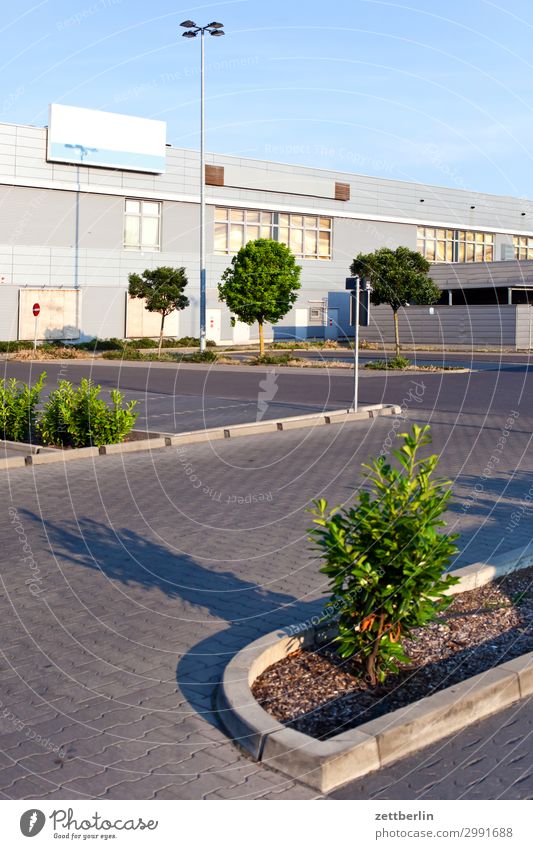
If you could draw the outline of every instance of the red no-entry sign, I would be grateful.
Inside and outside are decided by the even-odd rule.
[[[40,313],[40,305],[39,303],[35,303],[32,308],[33,315],[36,317],[38,317]]]

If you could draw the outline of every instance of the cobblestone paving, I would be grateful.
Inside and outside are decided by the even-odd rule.
[[[220,729],[212,709],[213,691],[227,660],[250,641],[274,628],[306,619],[321,609],[324,585],[305,535],[310,520],[304,509],[319,494],[338,504],[350,500],[360,479],[360,463],[381,450],[394,430],[391,418],[366,423],[326,427],[192,446],[181,453],[171,449],[11,471],[5,479],[0,513],[3,553],[0,610],[1,681],[0,706],[0,790],[4,798],[192,798],[315,798],[313,790],[257,764],[236,749]],[[529,450],[533,421],[520,416],[501,443],[506,416],[432,414],[434,445],[443,454],[443,472],[454,479],[456,498],[448,519],[463,535],[458,565],[526,544],[530,537],[528,514],[507,530],[511,510],[519,511],[532,480],[533,458]],[[469,729],[441,746],[349,787],[355,798],[402,789],[402,798],[416,797],[433,783],[440,798],[459,798],[459,766],[477,730]],[[530,731],[531,715],[522,703],[512,726],[510,711],[488,720],[491,738],[467,775],[492,775],[498,764],[498,783],[478,784],[492,794],[520,798],[531,785],[516,778],[522,767],[512,753],[511,735],[519,739]],[[498,462],[486,467],[497,450]]]

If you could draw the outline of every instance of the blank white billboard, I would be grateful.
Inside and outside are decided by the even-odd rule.
[[[77,299],[81,297],[79,291],[68,289],[21,289],[19,295],[19,332],[18,339],[23,340],[33,340],[35,333],[38,340],[74,339],[79,338],[80,334],[77,324]],[[40,312],[36,319],[33,314],[33,304],[39,304]]]
[[[49,108],[47,159],[52,162],[71,163],[150,173],[164,173],[166,156],[166,122],[52,103]]]

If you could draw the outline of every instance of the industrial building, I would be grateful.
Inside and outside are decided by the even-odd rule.
[[[293,310],[265,335],[279,339],[350,335],[350,297],[344,285],[354,255],[382,247],[404,245],[421,251],[433,264],[432,276],[442,291],[441,304],[433,308],[411,307],[401,316],[414,341],[451,344],[486,344],[531,347],[530,298],[533,294],[533,207],[522,199],[208,153],[206,169],[207,337],[221,343],[243,343],[257,338],[257,328],[232,322],[226,307],[217,300],[217,284],[235,252],[250,239],[268,237],[288,243],[302,268],[301,289]],[[52,104],[48,127],[0,124],[0,339],[33,339],[36,327],[31,305],[39,302],[38,339],[156,336],[160,316],[146,312],[141,301],[127,297],[128,274],[161,265],[185,266],[188,276],[189,308],[168,318],[164,332],[170,336],[199,335],[199,154],[167,144],[165,122]],[[388,339],[392,331],[388,307],[373,308],[371,322],[363,335],[372,340]]]

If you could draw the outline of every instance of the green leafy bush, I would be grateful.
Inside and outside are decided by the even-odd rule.
[[[96,351],[119,351],[123,350],[125,343],[123,340],[117,338],[101,339],[96,338],[85,342],[76,343],[74,347],[78,348],[79,350]]]
[[[44,371],[33,386],[18,381],[14,378],[7,380],[0,380],[0,430],[1,438],[14,441],[28,442],[33,440],[37,415],[36,410],[46,375]]]
[[[105,351],[102,355],[102,359],[117,360],[144,360],[145,358],[142,352],[132,348],[126,348],[119,350],[113,350]]]
[[[281,354],[277,355],[269,354],[264,354],[263,356],[259,355],[253,358],[249,362],[253,365],[286,365],[291,362],[295,362],[295,357],[290,354]]]
[[[377,360],[371,361],[365,364],[365,368],[377,370],[401,370],[406,368],[411,365],[410,360],[402,356],[398,356],[387,360]]]
[[[33,342],[29,341],[0,341],[0,353],[11,353],[16,352],[22,350],[28,350],[33,348]]]
[[[136,339],[131,339],[127,340],[126,345],[130,347],[142,349],[152,349],[158,347],[158,343],[153,339],[148,337],[143,337]],[[163,347],[165,347],[165,342],[168,340],[163,340]]]
[[[111,407],[100,397],[101,387],[84,378],[79,387],[74,387],[69,381],[60,381],[57,389],[51,393],[38,422],[38,429],[44,444],[78,447],[93,445],[97,446],[121,442],[134,426],[137,416],[133,411],[137,401],[128,402],[124,407],[124,397],[117,388],[111,391]]]
[[[411,636],[412,630],[431,622],[452,600],[443,593],[458,579],[442,574],[457,550],[454,541],[458,535],[440,533],[437,529],[445,524],[441,517],[450,497],[449,481],[432,477],[438,463],[437,454],[419,460],[420,449],[430,443],[429,426],[421,428],[414,424],[412,433],[398,434],[405,439],[400,449],[392,452],[400,468],[395,468],[382,456],[365,465],[370,491],[360,491],[356,506],[329,511],[327,502],[322,499],[315,501],[311,511],[315,517],[310,538],[322,552],[325,563],[321,570],[328,577],[331,593],[327,607],[338,615],[338,651],[346,659],[357,654],[373,685],[409,661],[402,647],[402,641]]]
[[[190,354],[186,354],[179,357],[179,360],[183,362],[198,363],[205,362],[209,363],[214,362],[218,359],[218,355],[212,351],[207,350],[203,352],[197,352]]]

